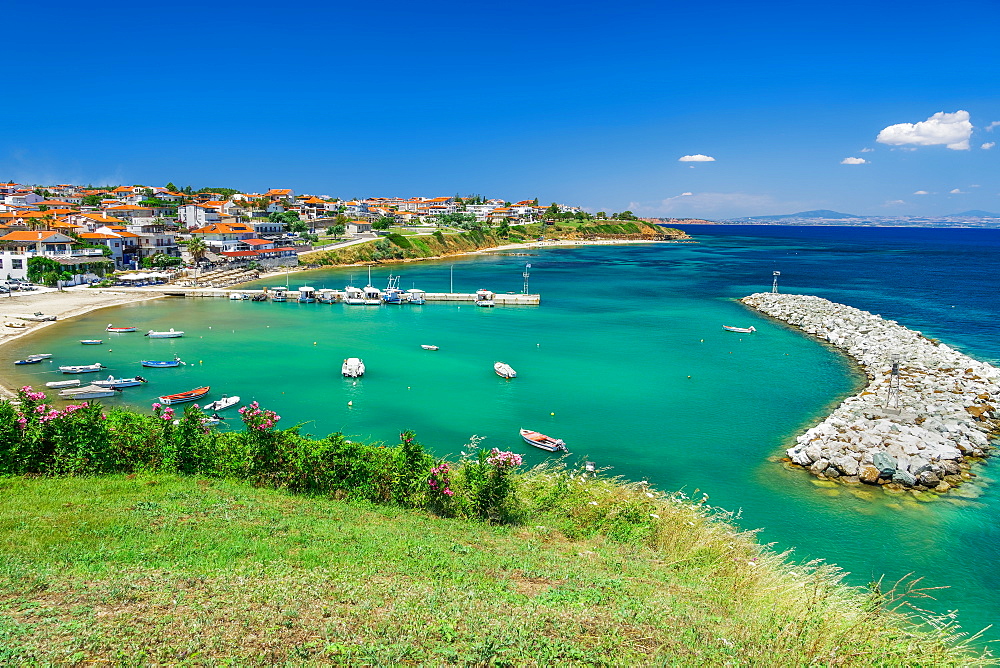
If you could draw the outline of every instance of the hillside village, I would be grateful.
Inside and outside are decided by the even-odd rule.
[[[351,200],[300,194],[289,188],[271,189],[263,193],[244,193],[225,188],[194,191],[169,184],[165,187],[137,185],[99,188],[66,184],[30,185],[0,182],[0,279],[27,280],[29,259],[45,258],[47,271],[60,275],[67,284],[86,282],[115,270],[172,267],[194,259],[206,258],[212,262],[268,260],[293,257],[312,248],[310,242],[319,242],[318,230],[345,242],[371,239],[393,226],[434,230],[443,225],[464,229],[531,223],[553,216],[591,219],[580,207],[565,205],[541,206],[537,199],[514,202],[481,197],[375,197]],[[187,245],[191,250],[182,261],[182,249]]]

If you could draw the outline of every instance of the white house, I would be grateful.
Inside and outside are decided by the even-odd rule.
[[[11,279],[27,280],[27,254],[11,249],[0,250],[0,280]]]
[[[220,208],[203,204],[187,204],[178,207],[178,218],[184,227],[191,229],[202,228],[221,221]]]

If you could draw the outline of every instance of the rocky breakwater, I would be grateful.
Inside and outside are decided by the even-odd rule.
[[[870,383],[860,393],[845,400],[824,421],[797,437],[796,444],[786,451],[792,463],[822,478],[884,486],[890,491],[911,490],[945,492],[970,477],[970,460],[985,456],[990,449],[990,440],[1000,434],[1000,369],[974,359],[878,315],[812,296],[759,293],[742,298],[743,303],[826,341],[847,353],[866,373]],[[891,396],[893,358],[898,360],[898,395]]]

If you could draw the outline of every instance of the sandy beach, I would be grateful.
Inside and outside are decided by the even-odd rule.
[[[157,299],[163,296],[160,292],[123,291],[96,289],[82,287],[66,289],[62,291],[51,289],[27,292],[15,292],[10,294],[0,295],[0,346],[25,336],[30,335],[54,323],[54,321],[36,322],[17,318],[19,316],[40,313],[45,316],[56,316],[58,321],[77,316],[96,310],[130,303]],[[0,380],[0,395],[13,396],[13,391]],[[24,323],[24,328],[9,327],[5,323]]]

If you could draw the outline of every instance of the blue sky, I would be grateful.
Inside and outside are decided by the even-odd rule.
[[[494,3],[175,3],[151,5],[111,2],[91,7],[55,0],[41,8],[23,2],[6,9],[7,100],[0,110],[0,178],[24,182],[125,183],[226,186],[248,190],[290,186],[298,192],[345,197],[472,194],[580,204],[593,211],[630,209],[643,215],[721,218],[825,208],[867,215],[936,215],[976,208],[1000,212],[1000,145],[1000,124],[1000,78],[999,3],[974,0],[952,6],[926,2],[749,2]],[[715,161],[683,162],[680,157],[701,155]]]

